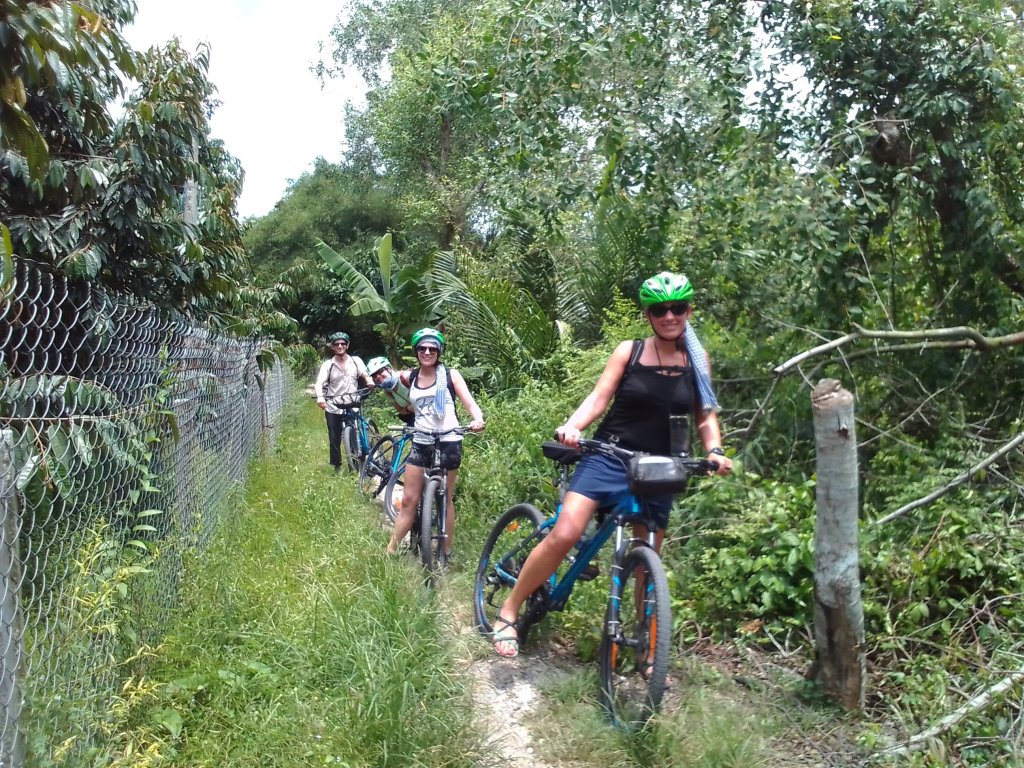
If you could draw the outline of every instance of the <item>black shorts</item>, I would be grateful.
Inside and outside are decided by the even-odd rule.
[[[446,470],[455,470],[460,467],[462,459],[462,440],[456,441],[444,441],[440,443],[441,455],[441,467]],[[421,444],[413,442],[413,446],[407,461],[411,465],[424,468],[433,467],[434,449],[433,444]]]
[[[409,426],[413,426],[415,419],[415,414],[411,413],[405,414],[398,414],[399,420]]]

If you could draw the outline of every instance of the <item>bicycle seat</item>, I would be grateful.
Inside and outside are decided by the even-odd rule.
[[[543,455],[547,458],[562,464],[571,464],[577,462],[582,456],[581,452],[556,441],[545,441],[542,445]]]

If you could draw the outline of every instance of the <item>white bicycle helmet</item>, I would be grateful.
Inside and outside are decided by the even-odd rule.
[[[374,357],[366,364],[368,375],[373,376],[382,369],[392,366],[388,359],[382,356]]]

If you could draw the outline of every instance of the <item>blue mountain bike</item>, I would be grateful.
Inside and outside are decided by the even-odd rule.
[[[553,528],[561,510],[568,483],[570,466],[585,453],[600,453],[624,462],[628,469],[630,489],[598,508],[596,532],[580,541],[555,573],[527,599],[517,624],[520,644],[524,644],[530,629],[550,611],[563,610],[577,581],[593,579],[597,572],[591,562],[608,540],[613,540],[610,589],[602,629],[600,664],[601,702],[614,723],[630,727],[642,726],[659,706],[666,687],[671,642],[672,622],[668,582],[662,562],[655,550],[655,524],[645,502],[645,497],[685,491],[690,477],[716,471],[716,463],[702,459],[643,455],[602,441],[582,439],[579,452],[554,441],[543,443],[543,455],[555,462],[560,475],[559,498],[553,516],[547,517],[530,503],[517,504],[506,511],[496,523],[484,545],[476,573],[474,596],[475,619],[480,632],[490,639],[501,605],[513,588],[525,559]],[[645,524],[650,535],[645,540],[629,537],[625,527],[637,523]]]
[[[398,425],[387,428],[392,434],[385,434],[378,438],[369,451],[360,471],[359,482],[360,492],[373,499],[387,489],[389,482],[398,470],[404,467],[404,463],[411,450],[411,437],[403,431],[405,425]],[[395,520],[394,508],[385,503],[385,511],[391,520]]]
[[[362,404],[375,390],[370,388],[360,388],[353,393],[330,399],[331,403],[342,410],[343,423],[341,444],[342,456],[342,466],[346,471],[358,473],[361,469],[364,460],[370,450],[372,441],[377,438],[377,429],[375,424],[366,418],[362,411]]]

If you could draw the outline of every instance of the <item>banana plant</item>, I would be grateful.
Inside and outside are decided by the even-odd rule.
[[[375,240],[378,274],[372,278],[362,273],[343,256],[321,240],[316,244],[317,252],[326,265],[342,280],[351,303],[347,310],[353,315],[379,315],[382,319],[373,329],[380,334],[389,357],[396,359],[405,345],[405,336],[412,327],[427,324],[435,318],[420,299],[420,279],[423,272],[413,265],[400,268],[392,247],[392,234],[388,233]]]

